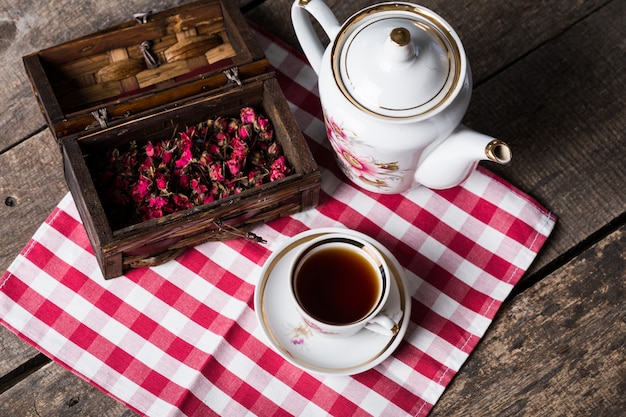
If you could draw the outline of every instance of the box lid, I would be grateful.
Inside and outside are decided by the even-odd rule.
[[[240,11],[228,0],[203,0],[154,14],[142,13],[134,14],[134,19],[106,30],[36,52],[23,58],[24,64],[42,111],[56,139],[89,133],[140,117],[148,112],[199,95],[205,95],[225,89],[235,88],[246,81],[272,72],[269,64]]]

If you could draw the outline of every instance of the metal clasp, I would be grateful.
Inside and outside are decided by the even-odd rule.
[[[252,232],[246,232],[239,230],[236,228],[227,224],[223,223],[221,219],[216,219],[213,223],[218,229],[219,231],[229,233],[237,237],[244,238],[247,240],[258,243],[265,244],[268,242],[261,237]]]

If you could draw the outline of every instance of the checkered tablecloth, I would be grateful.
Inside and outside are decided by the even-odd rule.
[[[484,334],[500,306],[541,248],[557,220],[534,200],[484,169],[477,170],[461,187],[435,192],[420,186],[401,195],[377,195],[359,190],[341,175],[332,158],[321,117],[315,74],[299,54],[259,33],[259,40],[277,71],[280,84],[322,170],[322,189],[319,207],[257,228],[255,232],[269,242],[265,245],[241,240],[204,244],[159,267],[134,270],[122,277],[104,281],[70,194],[60,202],[0,280],[0,317],[3,324],[54,360],[138,412],[149,416],[330,415],[426,415]],[[271,252],[292,236],[307,229],[342,225],[376,238],[396,256],[405,271],[412,302],[411,321],[404,340],[390,357],[375,368],[353,376],[325,377],[308,374],[286,361],[267,341],[254,313],[253,295],[263,264]]]

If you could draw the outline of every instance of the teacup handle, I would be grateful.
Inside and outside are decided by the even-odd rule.
[[[369,320],[365,327],[365,328],[374,332],[388,336],[393,336],[399,331],[397,323],[392,320],[388,317],[383,314],[378,314],[378,315]]]

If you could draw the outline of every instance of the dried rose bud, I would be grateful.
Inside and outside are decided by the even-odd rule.
[[[174,154],[173,150],[165,149],[164,147],[162,154],[161,159],[162,157],[162,164],[165,165],[169,165],[171,161],[173,158]]]
[[[193,204],[185,194],[179,193],[180,194],[176,194],[172,195],[171,199],[171,203],[175,206],[182,209],[191,207],[194,205]]]
[[[155,146],[149,141],[148,141],[145,147],[145,152],[147,156],[152,158],[153,157],[155,156],[156,152]]]
[[[140,202],[144,200],[144,199],[148,194],[152,186],[152,181],[147,177],[143,175],[140,175],[138,180],[136,184],[132,187],[131,194],[132,199],[136,202]]]
[[[130,182],[127,177],[123,175],[120,175],[116,177],[114,182],[113,187],[120,190],[128,190]]]
[[[222,165],[218,163],[214,163],[209,166],[209,175],[211,179],[211,180],[220,182],[224,181],[224,176],[222,170]]]
[[[202,184],[200,180],[196,178],[195,178],[191,180],[191,187],[194,192],[198,194],[202,194],[207,193],[208,189],[206,185]]]
[[[137,159],[136,154],[137,153],[125,153],[121,159],[122,166],[123,165],[129,167],[135,165]]]
[[[217,144],[211,143],[207,148],[209,154],[213,156],[219,156],[221,153],[221,149]]]
[[[187,167],[193,158],[193,155],[191,149],[186,149],[181,152],[181,155],[179,159],[175,161],[175,166],[178,168],[182,168]]]
[[[243,160],[247,156],[249,149],[246,142],[240,138],[234,137],[236,138],[232,138],[231,143],[232,150],[231,155],[232,158],[238,160]]]
[[[241,140],[246,141],[250,140],[252,132],[252,126],[250,125],[242,125],[240,126],[239,126],[236,132],[236,137],[240,138]]]
[[[240,114],[240,118],[242,123],[245,124],[253,124],[256,118],[256,114],[253,108],[251,107],[245,107],[241,109]]]
[[[279,155],[282,153],[282,149],[278,142],[273,142],[267,147],[267,151],[268,155],[275,156]]]
[[[105,162],[109,164],[112,164],[117,162],[120,158],[120,153],[118,149],[116,148],[115,148],[109,152]]]
[[[264,132],[268,130],[271,124],[270,120],[267,118],[261,115],[259,115],[254,121],[254,129],[260,132]]]
[[[262,180],[264,176],[263,172],[258,168],[254,168],[249,172],[248,177],[248,181],[249,185],[257,186],[262,185]]]
[[[206,195],[205,193],[203,200],[202,199],[202,204],[207,204],[212,202],[216,199],[214,197],[211,193],[207,193]]]
[[[191,139],[193,140],[197,135],[198,130],[197,126],[190,126],[192,127],[188,127],[185,132],[181,132],[181,136],[183,133],[185,134]]]
[[[286,174],[290,172],[289,168],[287,167],[285,157],[281,156],[275,160],[272,164],[270,168],[270,181],[274,181],[280,179],[285,178]]]
[[[155,180],[155,182],[157,189],[162,191],[167,190],[169,183],[169,173],[157,172]]]
[[[226,128],[226,131],[230,134],[234,134],[238,128],[239,126],[239,122],[235,119],[229,119],[229,122]]]
[[[215,136],[215,144],[220,147],[223,147],[227,142],[228,144],[228,136],[226,133],[222,132],[218,132]]]
[[[145,157],[139,168],[140,173],[141,172],[145,172],[148,171],[153,167],[152,160],[150,157]]]
[[[180,188],[184,189],[188,189],[191,181],[191,177],[188,175],[184,175],[176,174],[178,178],[178,184]]]
[[[262,131],[258,133],[259,140],[264,141],[269,141],[273,139],[274,135],[274,134],[273,130],[269,129],[268,130]]]
[[[167,200],[163,197],[158,196],[154,196],[149,199],[147,206],[142,208],[146,211],[143,217],[146,220],[150,219],[163,217],[163,209],[167,204]]]
[[[203,151],[200,155],[197,161],[200,166],[204,168],[208,167],[209,165],[213,160],[211,156],[207,151]]]
[[[231,119],[222,116],[218,116],[214,121],[214,126],[218,131],[222,131],[226,130],[226,128],[230,120]]]
[[[230,173],[234,176],[238,175],[241,169],[241,161],[233,158],[234,159],[229,159],[226,163]]]
[[[167,205],[167,199],[161,196],[154,196],[149,199],[148,206],[153,209],[160,209],[165,206]]]

